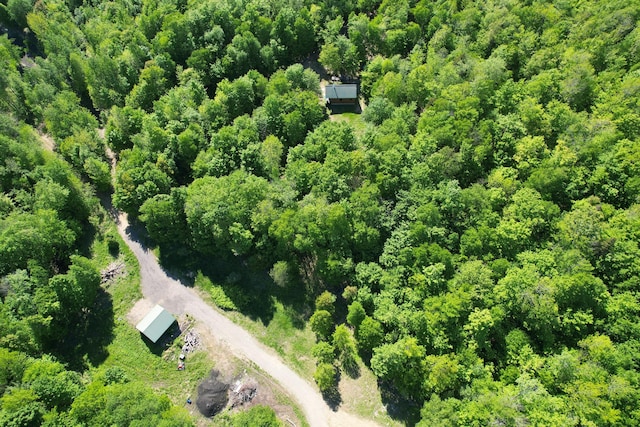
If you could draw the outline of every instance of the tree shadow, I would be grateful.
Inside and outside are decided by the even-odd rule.
[[[276,302],[281,304],[286,316],[294,328],[301,330],[305,328],[307,320],[313,311],[313,298],[305,291],[305,287],[301,280],[292,274],[286,284],[277,284],[269,273],[270,269],[259,256],[243,257],[221,254],[215,257],[210,257],[192,254],[190,272],[196,271],[213,284],[221,288],[227,298],[231,300],[237,311],[255,321],[259,320],[267,327],[273,319],[276,311]],[[196,275],[191,272],[192,278]]]
[[[91,366],[99,366],[108,356],[107,348],[114,338],[113,330],[115,326],[113,304],[111,295],[100,287],[93,309],[84,313],[70,326],[66,328],[66,334],[54,344],[54,349],[53,353],[73,370],[80,371],[86,370]]]
[[[406,426],[415,426],[420,420],[420,411],[421,407],[415,402],[402,396],[388,384],[378,380],[378,387],[380,391],[382,400],[388,415],[393,419],[403,423]]]
[[[355,356],[349,356],[345,357],[342,361],[342,369],[350,378],[355,379],[359,378],[361,374],[360,365],[359,367],[358,362]]]
[[[78,254],[88,258],[92,258],[92,246],[99,232],[96,226],[87,221],[83,226],[79,237],[77,241],[77,248]]]
[[[329,80],[331,76],[322,65],[318,61],[319,56],[319,52],[313,52],[306,58],[302,62],[303,67],[310,69],[315,72],[319,75],[320,80]]]
[[[296,329],[301,330],[306,327],[307,321],[314,311],[314,297],[305,290],[305,286],[300,278],[291,273],[288,283],[281,285],[276,284],[267,271],[263,268],[263,276],[265,281],[269,284],[268,288],[269,292],[275,299],[281,303],[286,313],[292,324]]]
[[[342,399],[339,391],[337,387],[322,392],[322,396],[324,400],[327,404],[334,412],[338,410],[342,403]]]
[[[358,354],[362,361],[364,365],[371,369],[371,365],[372,351],[370,350],[366,350],[362,348],[358,348]]]
[[[18,25],[14,25],[13,23],[4,21],[0,25],[0,35],[6,34],[11,42],[15,45],[25,48],[30,58],[35,56],[45,57],[45,53],[35,34],[30,31],[26,31]]]
[[[361,114],[362,110],[360,104],[356,103],[357,104],[336,104],[328,105],[327,108],[329,109],[330,115],[337,115],[346,113],[350,113]]]
[[[242,314],[253,320],[259,320],[266,326],[272,321],[276,310],[274,298],[277,287],[265,271],[257,268],[252,264],[252,260],[247,258],[230,256],[222,256],[213,258],[200,258],[197,270],[212,283],[220,287],[225,295]]]
[[[299,330],[305,329],[307,319],[309,318],[312,313],[310,306],[306,304],[303,300],[301,301],[293,300],[295,301],[288,300],[281,296],[277,296],[279,301],[283,302],[283,306],[284,310],[287,314],[287,316],[290,320],[293,327]]]
[[[342,403],[342,400],[340,392],[338,388],[338,383],[339,385],[341,375],[339,369],[336,374],[334,386],[327,390],[321,392],[322,396],[324,400],[331,409],[334,412],[338,410]]]
[[[195,275],[190,274],[196,264],[194,260],[196,256],[182,246],[158,246],[148,234],[146,229],[143,223],[136,219],[130,219],[125,231],[131,241],[138,243],[145,251],[152,251],[158,247],[160,254],[158,261],[159,266],[168,277],[188,287],[193,287]]]
[[[195,275],[193,265],[194,254],[186,249],[182,246],[172,246],[160,245],[158,247],[159,251],[158,262],[164,273],[170,278],[178,282],[187,287],[193,287],[195,283]]]

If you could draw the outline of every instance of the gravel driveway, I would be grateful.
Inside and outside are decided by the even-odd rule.
[[[118,229],[120,234],[137,258],[141,269],[141,289],[144,297],[155,304],[159,304],[176,315],[189,314],[209,330],[213,337],[229,347],[236,356],[254,363],[281,384],[302,409],[311,427],[336,427],[377,426],[377,424],[364,420],[340,410],[334,412],[328,406],[317,389],[284,364],[276,353],[259,342],[243,328],[237,325],[203,301],[193,289],[184,286],[178,281],[169,277],[158,263],[154,254],[146,249],[130,235],[127,219],[124,214],[119,214]]]

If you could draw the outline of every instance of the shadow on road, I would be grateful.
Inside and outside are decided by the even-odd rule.
[[[332,411],[337,412],[342,403],[342,399],[340,393],[336,385],[336,387],[324,392],[322,392],[322,396],[325,401]]]

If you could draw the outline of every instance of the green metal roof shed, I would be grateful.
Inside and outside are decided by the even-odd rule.
[[[173,315],[172,315],[162,307],[160,305],[156,305],[136,326],[137,329],[154,343],[157,341],[176,320]]]

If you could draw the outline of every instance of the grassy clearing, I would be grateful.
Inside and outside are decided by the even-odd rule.
[[[293,368],[296,372],[309,381],[313,381],[312,375],[315,369],[315,361],[311,355],[311,349],[315,342],[315,336],[308,326],[301,330],[295,326],[290,312],[280,301],[274,301],[275,310],[271,321],[266,325],[259,319],[253,320],[236,311],[227,313],[228,317],[236,323],[242,326],[263,343],[272,348],[283,358],[287,365]]]
[[[301,411],[278,385],[256,367],[236,358],[225,349],[213,346],[211,341],[201,335],[202,348],[194,353],[187,355],[186,370],[177,371],[178,358],[183,342],[181,336],[163,345],[155,345],[143,340],[127,316],[134,305],[141,297],[139,267],[137,260],[120,237],[114,224],[103,217],[104,221],[97,227],[96,237],[90,249],[92,257],[98,268],[103,269],[113,263],[124,263],[125,267],[123,274],[113,281],[105,285],[105,302],[109,307],[111,326],[109,340],[103,340],[105,347],[99,352],[104,356],[92,363],[88,362],[90,376],[101,376],[108,368],[119,367],[130,380],[143,383],[169,398],[176,406],[183,407],[192,415],[194,423],[198,426],[217,425],[216,417],[210,420],[200,415],[195,405],[187,405],[186,400],[189,396],[195,402],[197,395],[197,386],[213,368],[219,369],[228,380],[246,374],[261,378],[262,396],[268,395],[266,404],[275,404],[277,413],[288,414],[287,418],[293,419],[298,426],[308,426]],[[222,288],[211,285],[211,291],[219,304],[234,308],[236,303],[244,301],[239,286]],[[118,251],[109,250],[109,241],[117,241]],[[233,294],[234,299],[227,297],[227,293]],[[180,318],[182,324],[189,323]]]
[[[285,362],[306,379],[312,381],[312,374],[315,368],[315,363],[311,355],[311,348],[315,342],[315,336],[300,318],[300,314],[290,305],[286,305],[275,296],[263,292],[251,294],[251,290],[244,289],[239,284],[224,284],[216,283],[210,278],[200,272],[196,275],[195,286],[210,296],[210,301],[221,309],[226,310],[225,314],[233,321],[246,329],[261,342],[275,350],[283,358]],[[259,303],[261,309],[257,313],[243,314],[243,308]]]
[[[291,367],[308,381],[313,382],[313,375],[317,363],[311,354],[311,349],[315,343],[315,335],[301,317],[300,313],[294,309],[292,305],[287,305],[275,296],[247,287],[243,287],[237,283],[227,284],[222,277],[218,283],[200,272],[196,275],[195,286],[209,296],[212,303],[225,310],[225,315],[243,327],[264,344],[274,349],[283,359],[287,365]],[[342,372],[339,388],[342,408],[365,419],[373,420],[381,425],[397,427],[405,425],[403,421],[395,420],[388,414],[375,377],[368,367],[358,358],[360,375],[356,378],[351,378]],[[268,308],[269,316],[256,316],[242,308],[246,305],[259,304]],[[275,293],[282,288],[275,287]],[[242,291],[243,297],[237,296]]]
[[[164,352],[158,347],[147,345],[133,325],[128,322],[126,315],[137,300],[142,296],[139,287],[139,267],[135,257],[118,235],[114,225],[107,230],[108,239],[101,240],[96,239],[93,247],[94,259],[102,269],[113,262],[124,262],[126,266],[124,274],[112,283],[107,284],[107,291],[111,297],[114,318],[113,339],[106,348],[107,357],[100,365],[94,367],[94,372],[101,372],[111,367],[120,367],[130,379],[148,384],[159,392],[166,395],[176,404],[180,405],[194,392],[198,382],[205,377],[214,365],[205,352],[196,352],[187,360],[187,370],[177,371],[177,357],[182,344],[182,338],[177,338],[173,344]],[[110,239],[119,241],[119,254],[110,253],[106,242]]]
[[[359,137],[366,131],[367,124],[362,118],[362,114],[350,111],[341,111],[337,110],[334,114],[331,114],[330,119],[334,121],[341,121],[346,122],[352,126],[355,136]]]
[[[178,357],[181,342],[181,338],[176,339],[176,343],[164,353],[160,353],[152,347],[147,346],[140,336],[139,332],[124,319],[117,321],[114,340],[108,349],[110,354],[99,369],[105,369],[111,366],[117,366],[124,370],[129,378],[134,378],[151,386],[158,391],[166,395],[177,405],[182,405],[188,396],[194,398],[197,385],[208,373],[214,365],[205,352],[199,351],[189,356],[186,363],[187,369],[181,371],[177,370]]]
[[[383,426],[391,426],[396,427],[405,426],[404,422],[391,418],[382,400],[381,394],[377,384],[377,379],[369,369],[359,360],[360,375],[356,378],[351,378],[347,375],[343,373],[340,380],[339,387],[340,395],[342,400],[341,407],[347,411],[357,415],[365,419],[371,419]]]

